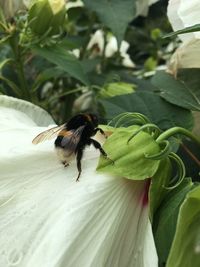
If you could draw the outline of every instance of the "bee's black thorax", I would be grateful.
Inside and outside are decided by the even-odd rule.
[[[77,129],[82,126],[85,126],[81,134],[81,136],[76,149],[75,154],[80,148],[83,149],[86,145],[90,145],[90,138],[95,135],[96,131],[95,130],[98,124],[97,117],[91,114],[78,114],[70,119],[66,125],[66,131],[73,131]],[[56,140],[55,141],[55,147],[62,147],[61,143],[64,137],[63,134],[63,130],[58,136]]]
[[[63,138],[63,136],[57,136],[57,137],[54,143],[55,145],[55,147],[62,147],[61,144],[61,142]]]

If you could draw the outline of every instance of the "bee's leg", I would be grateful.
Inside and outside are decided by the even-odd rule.
[[[76,182],[78,182],[82,171],[81,165],[81,161],[83,154],[83,150],[81,149],[80,148],[77,152],[76,160],[77,162],[77,168],[79,173],[78,174],[78,178],[77,176]]]
[[[69,163],[66,162],[64,165],[65,168],[69,166]]]
[[[93,144],[96,149],[99,149],[100,153],[107,159],[109,159],[112,163],[113,165],[114,163],[114,161],[108,157],[106,152],[105,152],[101,146],[101,144],[95,140],[94,141],[91,137],[90,139],[90,144]]]
[[[65,161],[62,161],[62,165],[63,163],[64,167],[68,167],[69,165],[70,164]]]
[[[95,140],[94,139],[90,139],[90,144],[93,144],[95,148],[99,150],[102,155],[106,158],[108,158],[107,154],[106,153],[101,146],[101,144]]]
[[[106,139],[107,137],[104,131],[100,128],[95,128],[95,134],[99,131]]]

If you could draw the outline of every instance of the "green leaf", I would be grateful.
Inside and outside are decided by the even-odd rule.
[[[160,160],[154,160],[148,159],[144,156],[147,154],[151,155],[160,152],[160,148],[151,135],[142,131],[138,134],[128,143],[127,142],[132,135],[139,129],[139,126],[132,126],[127,128],[116,128],[114,132],[106,141],[103,147],[106,152],[111,160],[101,157],[97,169],[98,171],[108,173],[114,175],[125,177],[129,179],[138,180],[142,180],[153,176],[157,170],[159,165]],[[114,164],[111,163],[114,161]]]
[[[0,76],[0,80],[1,80],[7,84],[12,90],[16,95],[16,96],[21,97],[21,91],[20,89],[15,83],[1,75]]]
[[[79,80],[85,84],[89,83],[87,75],[86,75],[82,66],[80,62],[74,55],[70,54],[67,50],[62,47],[56,45],[54,46],[40,48],[42,47],[34,47],[33,50],[35,53],[43,57],[47,60],[55,64],[60,68],[65,71],[71,76]]]
[[[52,67],[54,68],[50,68],[43,70],[45,71],[40,72],[38,76],[36,78],[33,87],[32,85],[32,90],[33,92],[37,90],[41,84],[51,79],[56,79],[62,75],[63,75],[64,70],[63,72],[63,70],[58,68],[59,67]]]
[[[190,266],[195,267],[199,267],[200,263],[200,186],[197,186],[195,189],[188,193],[180,209],[180,212],[178,218],[176,231],[174,239],[166,266],[169,267],[173,266],[178,267],[186,267]]]
[[[150,206],[150,218],[152,222],[153,220],[153,216],[156,211],[158,208],[161,202],[167,193],[169,191],[165,188],[167,187],[171,176],[172,168],[169,158],[164,158],[166,159],[161,160],[159,167],[157,171],[152,178],[149,192]]]
[[[83,0],[84,3],[86,7],[95,12],[96,12],[99,18],[103,24],[110,28],[117,39],[119,44],[120,44],[123,39],[128,23],[132,21],[135,15],[135,0],[100,0],[102,1],[96,0]]]
[[[9,58],[7,59],[6,59],[1,62],[0,63],[0,73],[1,71],[6,64],[13,62],[13,59]]]
[[[154,217],[154,222],[153,227],[155,242],[157,249],[158,257],[159,255],[160,266],[165,266],[167,259],[169,253],[176,229],[177,220],[180,207],[185,198],[186,194],[192,189],[193,184],[190,179],[184,179],[182,183],[176,188],[172,190],[166,195]],[[169,267],[178,267],[177,262],[177,258],[181,253],[183,247],[179,247],[178,255],[177,253],[176,258],[173,264],[169,265]],[[189,265],[184,265],[186,267],[192,266],[188,264]],[[185,241],[183,240],[182,246]],[[179,265],[182,267],[183,265]]]
[[[176,106],[169,103],[164,100],[158,95],[156,93],[145,91],[138,91],[131,94],[118,96],[106,99],[100,101],[104,108],[106,113],[106,118],[109,120],[121,113],[128,112],[138,112],[143,114],[149,118],[151,122],[157,125],[164,130],[175,126],[179,126],[184,127],[188,129],[192,129],[193,125],[193,118],[191,112],[185,109]]]
[[[166,38],[178,35],[179,34],[183,34],[187,33],[196,32],[200,31],[200,24],[198,24],[188,27],[185,28],[171,33],[164,36],[164,38]]]
[[[167,73],[164,71],[160,71],[155,74],[155,75],[152,80],[153,85],[157,87],[160,90],[161,94],[160,92],[161,97],[173,104],[191,110],[195,110],[200,111],[200,94],[199,85],[195,87],[189,86],[185,83],[179,79],[175,79],[172,75]],[[199,80],[199,77],[196,78]]]
[[[6,20],[4,14],[4,13],[1,7],[0,8],[0,32],[4,32],[6,30],[7,26]]]
[[[119,95],[127,94],[135,92],[134,91],[134,85],[122,82],[114,82],[106,85],[100,92],[99,96],[103,98],[107,98]]]

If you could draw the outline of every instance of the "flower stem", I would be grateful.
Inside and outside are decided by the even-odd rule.
[[[25,100],[31,100],[31,96],[29,91],[28,84],[26,80],[24,69],[23,59],[22,50],[21,46],[18,43],[18,39],[16,35],[17,34],[13,34],[12,38],[10,40],[10,47],[11,47],[13,52],[14,58],[16,65],[16,69],[19,82],[20,87],[22,91],[22,95]]]
[[[183,128],[179,127],[174,127],[162,133],[156,140],[157,141],[163,141],[167,139],[176,134],[180,134],[185,136],[188,137],[195,142],[200,146],[200,140],[189,131]]]

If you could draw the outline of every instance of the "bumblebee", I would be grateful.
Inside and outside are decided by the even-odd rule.
[[[79,114],[73,117],[66,123],[60,126],[55,127],[47,130],[41,133],[34,138],[32,142],[33,144],[37,144],[50,139],[57,137],[55,141],[55,148],[58,156],[64,167],[68,166],[71,159],[76,157],[77,167],[78,171],[78,175],[76,181],[80,181],[79,180],[82,170],[81,165],[81,161],[85,147],[92,145],[99,150],[104,157],[108,158],[106,153],[102,148],[100,143],[90,137],[95,135],[98,131],[105,136],[105,134],[103,130],[97,127],[98,125],[98,118],[95,114],[85,113],[83,114]]]

